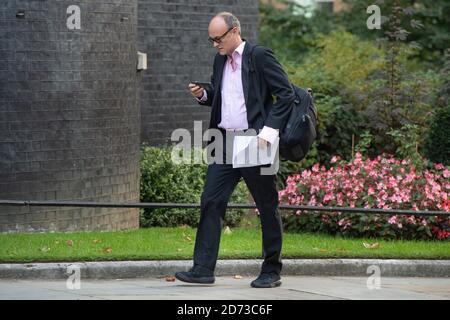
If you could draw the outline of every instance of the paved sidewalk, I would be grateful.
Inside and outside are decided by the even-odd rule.
[[[81,289],[67,290],[66,280],[0,280],[0,299],[12,300],[17,299],[61,300],[96,299],[105,300],[128,299],[174,300],[203,300],[207,299],[234,300],[247,300],[251,299],[272,300],[320,300],[353,299],[357,300],[390,299],[450,300],[450,278],[395,278],[381,277],[381,289],[369,289],[367,285],[368,277],[322,277],[300,276],[283,276],[283,286],[272,289],[253,289],[248,285],[254,277],[244,277],[240,279],[236,279],[230,276],[216,278],[216,284],[207,286],[186,284],[179,281],[168,282],[163,278],[159,278],[99,280],[81,280]]]

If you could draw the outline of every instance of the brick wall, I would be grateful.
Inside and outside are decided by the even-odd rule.
[[[189,80],[209,81],[215,51],[207,41],[207,25],[216,12],[227,10],[235,13],[241,20],[244,38],[255,41],[258,19],[258,0],[252,0],[94,0],[3,0],[0,9],[0,199],[37,200],[139,201],[139,150],[140,140],[156,145],[168,142],[173,129],[181,127],[192,129],[194,120],[204,120],[206,129],[210,108],[197,106],[186,89]],[[125,209],[34,207],[2,207],[0,209],[0,232],[32,231],[103,230],[138,228],[139,218],[138,209]],[[81,8],[81,30],[67,30],[67,7],[76,4]],[[136,73],[136,50],[148,53],[149,70]],[[17,19],[16,12],[24,10],[25,19]]]
[[[141,140],[152,145],[161,145],[169,142],[172,131],[177,128],[185,128],[192,131],[194,120],[203,120],[203,130],[207,129],[209,118],[210,108],[199,106],[193,99],[186,87],[191,80],[209,81],[212,70],[213,58],[216,52],[207,40],[208,36],[207,28],[210,20],[215,14],[221,11],[230,11],[238,17],[241,23],[243,37],[254,42],[257,38],[258,14],[258,0],[166,0],[138,0],[138,50],[148,53],[148,70],[144,73],[140,96],[142,120]]]
[[[3,0],[0,9],[0,199],[60,200],[113,201],[139,201],[139,170],[138,166],[140,121],[137,87],[138,75],[136,71],[137,0],[87,0],[53,1],[37,0],[21,1]],[[10,207],[0,207],[0,231],[81,230],[113,230],[138,227],[138,209],[92,209],[36,207],[32,208]],[[67,6],[76,4],[81,8],[81,30],[67,30]],[[16,18],[17,10],[25,10],[25,19]]]

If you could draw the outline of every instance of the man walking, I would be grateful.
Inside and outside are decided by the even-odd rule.
[[[244,132],[249,129],[258,132],[258,147],[268,147],[278,139],[279,130],[283,127],[288,117],[291,105],[295,98],[294,93],[286,74],[270,50],[261,46],[255,46],[241,38],[241,30],[239,20],[231,13],[221,12],[212,19],[208,28],[209,40],[218,51],[214,60],[212,82],[212,88],[206,89],[194,84],[189,84],[190,91],[200,104],[212,107],[210,123],[210,128],[220,129],[224,139],[224,153],[229,152],[231,143],[226,132]],[[275,174],[261,174],[261,166],[235,167],[226,161],[225,163],[210,163],[208,167],[204,189],[201,199],[201,215],[197,233],[194,254],[194,264],[190,271],[175,273],[176,278],[182,281],[192,283],[215,283],[214,272],[218,255],[222,223],[228,201],[239,180],[243,178],[253,197],[259,211],[262,227],[263,249],[263,262],[260,275],[251,283],[252,287],[269,288],[281,285],[280,273],[282,268],[281,256],[282,242],[282,224],[278,209],[278,197]],[[272,96],[276,97],[275,104]]]

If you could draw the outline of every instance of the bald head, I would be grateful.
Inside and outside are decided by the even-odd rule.
[[[225,55],[231,55],[236,48],[242,43],[241,34],[241,28],[240,23],[236,16],[229,12],[220,12],[211,19],[208,29],[210,39],[214,39],[213,46],[218,50],[220,54]]]
[[[236,27],[240,34],[241,30],[241,26],[239,21],[237,17],[231,13],[229,12],[221,12],[217,14],[212,20],[216,19],[219,20],[223,20],[227,27],[228,28]]]

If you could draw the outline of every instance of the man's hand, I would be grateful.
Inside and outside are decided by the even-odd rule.
[[[261,148],[267,148],[269,143],[267,143],[269,142],[259,137],[258,138],[258,147]]]
[[[202,98],[204,89],[201,87],[197,85],[190,83],[189,84],[189,88],[192,95],[196,98],[200,99]]]

